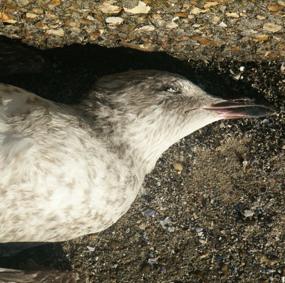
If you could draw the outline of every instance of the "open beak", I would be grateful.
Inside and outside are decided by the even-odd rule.
[[[255,102],[255,100],[247,98],[242,99],[224,100],[224,101],[212,104],[204,108],[204,109],[217,112],[221,117],[223,119],[227,119],[248,118],[255,118],[267,116],[273,114],[274,112],[273,108],[268,105],[264,102],[260,103]]]

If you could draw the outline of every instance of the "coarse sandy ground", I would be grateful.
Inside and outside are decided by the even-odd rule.
[[[69,103],[78,99],[90,86],[98,75],[134,68],[157,68],[182,73],[209,88],[214,92],[225,95],[233,92],[243,94],[250,91],[250,84],[255,88],[275,106],[277,113],[271,117],[254,120],[224,121],[213,124],[202,129],[171,147],[160,159],[155,169],[146,179],[143,194],[137,198],[130,211],[114,225],[102,233],[87,236],[64,243],[44,246],[31,249],[11,258],[1,258],[0,264],[16,268],[33,269],[50,267],[61,270],[72,269],[79,274],[80,282],[171,282],[175,283],[198,282],[285,282],[285,113],[285,85],[284,66],[279,62],[243,62],[227,61],[222,63],[194,61],[187,63],[180,62],[163,54],[145,54],[135,51],[120,49],[114,50],[86,47],[72,47],[59,50],[49,50],[39,52],[45,59],[41,70],[36,74],[19,75],[15,70],[1,70],[0,81],[13,83],[34,91],[44,96]],[[240,81],[232,80],[233,76]]]

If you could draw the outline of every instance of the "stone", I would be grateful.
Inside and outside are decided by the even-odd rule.
[[[4,23],[7,23],[12,24],[17,22],[16,20],[12,18],[13,17],[8,14],[4,12],[0,12],[0,21]]]
[[[49,35],[57,36],[62,37],[63,37],[65,33],[63,29],[61,28],[57,29],[50,29],[45,32]]]
[[[121,1],[123,6],[124,7],[128,9],[130,9],[134,8],[139,5],[139,0],[123,0]]]
[[[119,25],[123,23],[124,21],[124,19],[120,17],[107,17],[106,19],[106,23],[110,25],[115,25],[113,26],[118,25]]]
[[[179,162],[175,162],[173,165],[173,166],[176,172],[177,171],[179,173],[181,173],[183,169],[183,165]]]
[[[269,35],[267,34],[256,34],[254,37],[255,41],[259,42],[263,42],[268,40],[269,39]]]
[[[38,15],[33,13],[28,12],[27,14],[26,12],[26,18],[33,19],[38,17]]]
[[[221,23],[217,26],[224,28],[228,27],[227,26],[227,24],[226,23],[222,21],[223,22],[219,22]]]
[[[216,24],[220,21],[220,17],[216,16],[215,15],[212,19],[212,23],[215,24]]]
[[[139,28],[136,29],[136,31],[150,32],[155,30],[155,27],[152,25],[146,25],[144,26],[143,26]]]
[[[276,12],[280,11],[284,9],[284,6],[281,5],[277,3],[272,3],[268,5],[267,8],[270,12]]]
[[[174,17],[171,22],[166,25],[166,28],[170,29],[174,29],[178,27],[178,25],[175,21],[179,19],[179,17]]]
[[[206,9],[219,5],[219,3],[215,1],[210,1],[212,2],[206,2],[203,7]]]
[[[131,14],[146,14],[150,11],[151,7],[145,4],[143,1],[139,1],[137,6],[133,8],[130,8],[124,7],[124,11]]]
[[[256,18],[259,20],[263,20],[267,18],[261,15],[257,15]]]
[[[197,7],[195,7],[191,10],[191,14],[196,15],[203,13],[204,13],[208,10],[201,9]]]
[[[254,213],[252,210],[245,210],[244,213],[244,215],[246,218],[251,217],[255,214]]]
[[[122,9],[121,7],[114,5],[113,6],[114,1],[105,1],[107,2],[103,2],[103,4],[99,6],[99,9],[105,14],[118,14]]]
[[[234,12],[227,12],[226,15],[227,17],[234,18],[239,18],[239,14],[238,14]]]
[[[274,33],[280,31],[282,28],[282,26],[272,23],[266,23],[263,25],[263,29],[266,31]]]
[[[26,6],[32,1],[28,0],[18,0],[17,3],[18,4],[22,7]]]

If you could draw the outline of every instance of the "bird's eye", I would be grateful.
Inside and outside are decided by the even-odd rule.
[[[174,86],[165,86],[161,89],[164,91],[166,91],[170,93],[180,93],[180,89],[178,87]]]

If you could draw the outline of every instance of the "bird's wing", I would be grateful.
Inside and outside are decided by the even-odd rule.
[[[11,85],[5,84],[0,84],[0,113],[2,120],[6,116],[7,118],[12,117],[10,118],[17,116],[30,114],[33,110],[40,107],[41,108],[45,107],[46,108],[50,107],[52,104],[51,102],[25,90]]]
[[[29,127],[30,117],[29,115],[38,113],[38,117],[44,113],[49,111],[49,108],[54,107],[53,103],[34,94],[17,87],[5,84],[0,84],[0,171],[3,165],[4,167],[4,162],[7,158],[12,159],[20,153],[26,152],[32,147],[33,143],[32,139],[25,133],[25,128]]]

